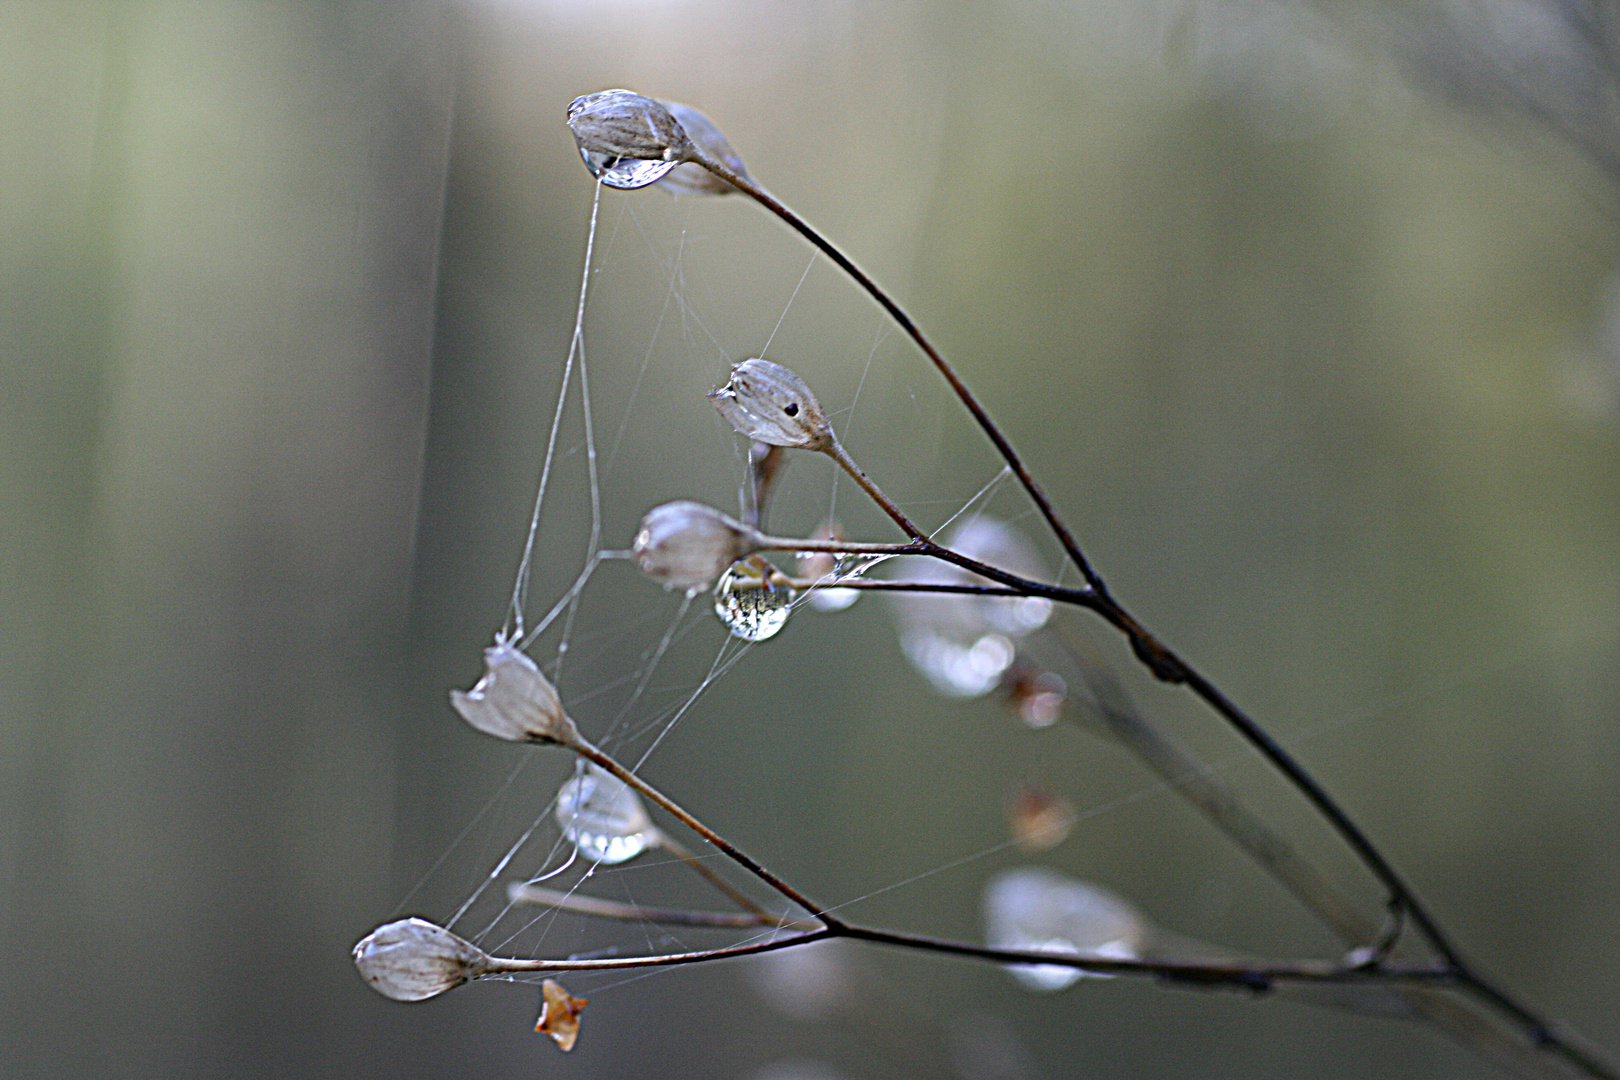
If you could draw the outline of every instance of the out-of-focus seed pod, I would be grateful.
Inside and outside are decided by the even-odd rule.
[[[1018,951],[1047,952],[1116,960],[1139,959],[1149,924],[1132,905],[1101,887],[1074,880],[1044,868],[1031,867],[1005,871],[991,880],[983,894],[987,943],[992,947]],[[1007,969],[1016,980],[1032,990],[1049,991],[1064,989],[1089,973],[1062,965],[1009,965]]]
[[[860,590],[846,587],[817,587],[808,592],[808,602],[815,611],[831,613],[847,609],[859,599]],[[797,576],[814,581],[830,578],[840,569],[838,556],[824,552],[802,552],[797,559]],[[846,538],[837,522],[830,520],[822,523],[812,535],[813,540],[841,540]]]
[[[739,176],[748,177],[746,166],[724,135],[704,114],[689,106],[674,102],[661,102],[680,124],[693,144],[710,157],[724,164]],[[724,195],[736,192],[736,187],[699,165],[691,162],[678,165],[657,183],[660,187],[676,195]]]
[[[977,697],[997,687],[1017,656],[1017,640],[1043,626],[1051,613],[1051,601],[1043,598],[909,593],[896,593],[891,598],[904,654],[941,694],[954,697]],[[976,560],[1031,580],[1044,580],[1045,569],[1030,543],[1016,530],[994,519],[976,515],[963,521],[944,537],[943,545]],[[948,585],[989,585],[994,583],[959,567],[934,560],[917,560],[904,565],[905,580]]]
[[[486,734],[508,741],[553,743],[574,746],[579,740],[578,730],[563,710],[555,688],[528,656],[510,642],[498,639],[496,644],[485,651],[486,673],[469,691],[451,690],[450,697],[453,707],[470,725]]]
[[[692,144],[683,126],[663,103],[628,90],[612,89],[576,98],[568,107],[568,122],[587,168],[605,185],[623,189],[639,188],[658,182],[691,154]]]
[[[440,926],[419,918],[407,918],[380,926],[356,944],[352,954],[355,965],[367,983],[383,996],[402,1001],[420,1001],[436,996],[478,977],[487,969],[488,957],[482,950]]]
[[[682,500],[663,504],[649,511],[643,518],[633,545],[633,555],[643,572],[669,589],[680,589],[692,594],[710,587],[736,560],[749,554],[756,545],[757,533],[717,510],[700,503]]]
[[[1008,704],[1028,726],[1037,729],[1051,726],[1061,717],[1067,696],[1066,682],[1056,672],[1044,671],[1020,660],[1004,674],[1003,682]]]
[[[736,365],[726,386],[707,395],[722,415],[740,435],[772,445],[817,451],[829,451],[835,443],[832,427],[815,396],[805,382],[787,367],[761,358],[750,358]]]
[[[1032,854],[1053,848],[1067,838],[1075,822],[1074,809],[1064,800],[1037,785],[1027,784],[1018,793],[1009,809],[1009,818],[1013,840],[1020,850]]]

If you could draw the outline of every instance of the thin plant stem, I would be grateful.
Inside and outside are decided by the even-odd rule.
[[[1409,916],[1437,953],[1506,1010],[1530,1021],[1527,1010],[1473,973],[1453,944],[1410,887],[1355,822],[1302,766],[1250,717],[1211,682],[1152,635],[1110,596],[1106,587],[1012,445],[943,356],[899,304],[826,238],[751,178],[738,173],[695,146],[690,160],[725,180],[793,228],[825,254],[870,295],[923,350],[1015,474],[1082,575],[1091,595],[1089,607],[1125,634],[1139,658],[1162,680],[1184,684],[1218,713],[1294,784],[1330,823]],[[922,539],[887,499],[873,496],[907,533]],[[865,475],[839,460],[860,481]]]
[[[563,745],[609,772],[673,816],[759,880],[808,912],[829,928],[843,926],[843,922],[809,899],[795,888],[767,869],[614,758],[575,732]]]
[[[748,914],[757,918],[774,921],[768,912],[717,874],[699,858],[667,834],[660,832],[658,846],[703,878],[706,882]]]
[[[1090,586],[1100,592],[1104,591],[1103,583],[1093,570],[1064,524],[1010,442],[994,423],[947,361],[906,312],[879,286],[832,243],[750,177],[737,173],[722,162],[693,145],[690,160],[728,182],[792,228],[831,259],[875,301],[915,342],[945,379],[1014,473]]]
[[[1370,969],[1317,960],[1280,961],[1143,959],[1125,959],[1082,954],[1006,949],[923,935],[891,931],[840,922],[783,938],[712,949],[634,957],[566,959],[488,957],[480,976],[549,971],[615,970],[703,963],[792,947],[837,937],[926,952],[1015,965],[1060,966],[1093,973],[1158,978],[1170,984],[1264,992],[1281,983],[1349,985],[1360,984],[1443,984],[1454,980],[1456,974],[1443,966],[1416,964],[1391,965]]]
[[[666,925],[738,929],[763,927],[799,931],[813,931],[823,928],[821,923],[795,919],[786,915],[773,915],[768,912],[718,912],[668,908],[619,902],[571,892],[564,892],[529,883],[515,883],[508,889],[508,897],[513,903],[552,908],[595,917],[629,921],[642,921]]]

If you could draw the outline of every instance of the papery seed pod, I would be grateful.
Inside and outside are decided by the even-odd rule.
[[[662,179],[691,153],[692,145],[682,125],[662,103],[629,90],[613,89],[577,98],[568,106],[568,122],[587,168],[606,185],[624,189],[644,187]]]
[[[627,861],[657,843],[659,836],[637,795],[621,780],[594,763],[588,763],[583,771],[566,781],[557,793],[555,816],[565,838],[572,843],[584,858],[604,864],[615,864]]]
[[[724,164],[739,176],[749,177],[745,164],[720,131],[706,116],[690,106],[670,101],[661,102],[682,126],[692,143],[710,157]],[[734,186],[695,163],[688,162],[678,165],[658,182],[659,186],[675,195],[727,195],[737,190]]]
[[[1088,956],[1115,960],[1139,958],[1149,926],[1133,906],[1106,890],[1042,868],[1031,867],[1006,871],[993,878],[984,891],[984,910],[987,944],[1000,949]],[[1010,964],[1007,969],[1016,980],[1032,989],[1046,991],[1063,989],[1089,973],[1071,966]]]
[[[754,550],[756,533],[717,510],[700,503],[682,500],[663,504],[649,511],[643,518],[634,542],[632,551],[642,571],[669,589],[680,589],[692,593],[711,587],[732,563]]]
[[[355,944],[352,954],[355,965],[367,983],[384,996],[401,1001],[417,1001],[431,998],[478,977],[487,969],[488,957],[481,949],[434,923],[418,918],[407,918],[381,926]]]
[[[740,435],[772,445],[819,451],[831,450],[834,440],[831,424],[808,385],[790,369],[763,358],[750,358],[736,365],[726,386],[707,395],[722,415]]]
[[[563,1052],[571,1051],[576,1042],[580,1025],[579,1016],[589,1000],[574,997],[556,980],[548,978],[543,980],[540,1011],[535,1028],[536,1032],[548,1035]]]
[[[577,729],[564,711],[554,687],[529,657],[510,642],[498,639],[495,645],[485,650],[486,673],[469,691],[451,690],[451,704],[467,723],[484,733],[507,741],[555,743],[574,746],[579,738]]]

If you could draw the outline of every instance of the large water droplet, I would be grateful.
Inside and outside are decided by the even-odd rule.
[[[722,576],[715,589],[715,612],[735,637],[754,642],[766,640],[780,631],[789,617],[793,596],[790,589],[769,585],[769,576],[774,569],[768,562],[756,556],[736,563]]]
[[[1108,959],[1136,959],[1147,932],[1147,923],[1129,903],[1101,888],[1040,868],[1024,868],[999,873],[986,887],[984,901],[987,942],[993,947],[1025,951],[1091,956]],[[1058,991],[1093,973],[1059,965],[1009,965],[1007,970],[1019,983],[1038,991]]]
[[[620,780],[594,764],[587,764],[586,769],[569,780],[558,791],[555,815],[564,837],[575,845],[581,856],[594,862],[617,864],[635,857],[655,842],[657,834],[636,794]]]
[[[627,190],[640,188],[656,183],[674,169],[680,163],[660,160],[620,158],[581,148],[581,153],[588,170],[606,186]]]

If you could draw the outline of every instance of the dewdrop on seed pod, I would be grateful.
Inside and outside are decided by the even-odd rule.
[[[555,816],[565,838],[574,845],[582,857],[596,863],[617,864],[630,860],[657,843],[659,835],[635,792],[615,776],[593,763],[586,763],[585,768],[562,785],[557,794]]]
[[[750,358],[734,366],[728,384],[710,393],[708,397],[735,431],[749,438],[772,445],[826,452],[835,444],[832,427],[822,408],[806,383],[788,368],[761,358]]]
[[[484,733],[507,741],[553,743],[570,746],[578,741],[578,731],[562,707],[555,688],[527,655],[504,638],[497,638],[496,643],[485,651],[486,673],[469,691],[451,690],[451,704],[467,723]]]
[[[577,98],[567,107],[568,122],[587,168],[603,185],[623,189],[636,189],[656,183],[672,171],[691,151],[691,143],[682,125],[663,103],[628,90],[613,89]]]
[[[706,116],[690,106],[663,100],[664,105],[684,129],[691,142],[708,156],[722,163],[741,177],[748,178],[746,166],[721,132]],[[678,165],[658,182],[658,186],[675,195],[726,195],[738,190],[731,184],[692,161]]]
[[[907,592],[891,596],[903,653],[940,693],[954,697],[978,697],[995,688],[1017,656],[1017,640],[1043,627],[1051,613],[1051,601],[1041,597],[1015,597]],[[1042,580],[1046,571],[1031,545],[1018,531],[998,521],[977,515],[961,522],[941,540],[945,546],[978,561],[1031,580]],[[934,560],[908,561],[903,571],[905,580],[945,585],[994,585],[991,581],[959,567]]]
[[[986,887],[983,902],[987,944],[994,948],[1124,960],[1138,959],[1148,930],[1145,920],[1129,903],[1100,887],[1074,880],[1045,868],[1029,867],[1000,872]],[[1007,965],[1007,970],[1020,984],[1037,991],[1060,991],[1086,976],[1104,976],[1065,965]]]
[[[367,983],[384,996],[401,1001],[420,1001],[436,996],[478,977],[488,968],[488,955],[482,950],[440,926],[419,918],[407,918],[380,926],[356,944],[352,952],[353,962]]]
[[[750,553],[755,545],[755,532],[719,511],[700,503],[682,500],[663,504],[651,510],[643,517],[632,547],[632,553],[642,571],[668,589],[680,589],[692,594],[709,587],[738,559]]]

